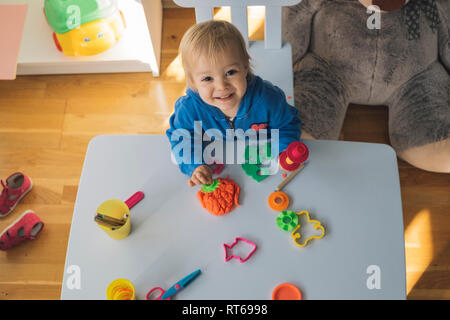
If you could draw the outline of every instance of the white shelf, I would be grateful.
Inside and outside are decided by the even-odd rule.
[[[89,73],[120,72],[153,72],[154,77],[159,75],[160,52],[161,48],[162,6],[159,0],[144,1],[147,12],[144,12],[144,7],[140,0],[118,0],[119,8],[124,14],[127,25],[124,37],[119,40],[113,47],[106,51],[95,56],[70,57],[57,50],[52,38],[52,30],[46,21],[43,12],[44,0],[0,0],[0,4],[28,4],[28,11],[18,59],[17,75],[42,74]],[[150,28],[152,34],[148,33]],[[150,8],[152,13],[148,12]]]

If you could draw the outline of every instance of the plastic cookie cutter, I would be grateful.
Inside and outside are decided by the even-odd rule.
[[[278,212],[285,210],[289,205],[289,198],[286,193],[279,191],[270,194],[268,198],[268,204],[270,208]]]
[[[230,245],[229,245],[225,243],[223,245],[225,252],[225,261],[227,262],[233,258],[238,259],[240,263],[246,262],[253,254],[256,250],[257,247],[255,243],[244,238],[240,237],[236,237],[234,242]],[[232,250],[231,249],[239,242],[237,241],[242,241],[252,246],[253,248],[249,254],[244,258],[242,258],[238,256],[232,254],[228,256],[228,249]]]
[[[250,145],[246,147],[244,156],[245,162],[241,165],[244,171],[247,175],[251,177],[259,183],[273,173],[274,169],[273,170],[271,151],[270,143],[265,144],[260,146],[256,145]],[[269,168],[264,166],[269,163]],[[275,163],[275,170],[276,168],[276,161]]]
[[[320,221],[316,220],[312,220],[308,211],[305,210],[300,212],[294,213],[298,216],[299,216],[305,213],[307,220],[308,225],[310,223],[314,224],[314,229],[318,230],[322,230],[321,235],[313,235],[309,237],[303,242],[298,242],[301,238],[301,234],[298,230],[302,227],[299,223],[292,232],[291,235],[294,241],[297,246],[302,247],[306,246],[308,242],[314,239],[319,239],[323,238],[325,234],[325,230]]]
[[[148,292],[146,296],[146,300],[170,300],[172,296],[179,292],[179,291],[183,289],[193,282],[201,273],[201,269],[198,269],[175,283],[175,284],[166,291],[165,291],[160,287],[156,287],[152,289]],[[161,294],[154,299],[151,299],[151,294],[157,291],[161,292],[159,293]]]
[[[282,211],[277,217],[276,222],[279,228],[286,231],[289,231],[293,229],[297,226],[298,228],[298,217],[296,213],[290,210],[286,210],[288,211]]]

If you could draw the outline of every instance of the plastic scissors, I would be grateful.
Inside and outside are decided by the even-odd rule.
[[[173,295],[174,295],[194,281],[201,273],[201,272],[200,268],[180,280],[177,282],[166,291],[160,287],[155,287],[148,292],[146,296],[146,300],[170,300]],[[157,291],[161,292],[160,293],[155,299],[150,299],[152,293]]]

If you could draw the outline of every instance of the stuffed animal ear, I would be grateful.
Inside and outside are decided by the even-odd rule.
[[[372,4],[378,6],[383,11],[392,11],[397,10],[404,6],[408,1],[409,0],[371,0]]]

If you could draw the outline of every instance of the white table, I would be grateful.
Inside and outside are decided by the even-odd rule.
[[[76,201],[68,246],[61,299],[105,299],[107,285],[116,278],[125,278],[135,284],[137,299],[144,299],[147,292],[157,285],[166,289],[191,272],[201,268],[202,273],[191,285],[177,295],[174,299],[271,299],[272,290],[279,284],[289,282],[299,287],[305,299],[406,299],[406,285],[403,225],[400,189],[395,152],[388,145],[349,142],[304,140],[311,152],[306,168],[283,189],[290,196],[291,202],[289,208],[295,211],[308,210],[312,218],[321,221],[326,231],[325,237],[311,242],[304,248],[296,247],[289,232],[282,231],[274,224],[277,214],[267,206],[267,197],[282,180],[281,172],[259,183],[246,176],[239,165],[227,165],[221,176],[228,176],[241,186],[240,206],[224,216],[218,217],[212,215],[202,208],[196,197],[197,188],[188,188],[187,179],[170,160],[169,142],[165,136],[153,135],[128,135],[124,136],[97,136],[90,142],[85,160]],[[146,197],[131,210],[132,228],[130,235],[122,240],[112,240],[92,221],[96,208],[105,200],[114,198],[125,200],[137,190],[143,191]],[[245,264],[233,259],[225,263],[223,243],[231,244],[238,235],[256,243],[259,248]],[[73,270],[78,270],[80,288],[68,284],[74,275]],[[380,287],[369,289],[368,278],[378,276]]]

